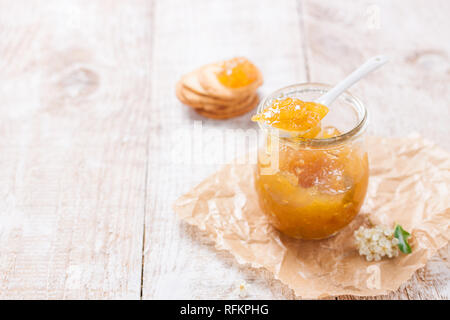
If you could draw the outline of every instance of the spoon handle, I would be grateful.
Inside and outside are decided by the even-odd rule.
[[[384,56],[376,56],[371,58],[340,82],[316,101],[317,102],[326,106],[328,106],[343,92],[367,74],[375,70],[387,62],[389,60]]]

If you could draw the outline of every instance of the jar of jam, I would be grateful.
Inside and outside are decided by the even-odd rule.
[[[258,121],[264,136],[258,154],[258,160],[255,177],[255,184],[261,208],[267,214],[275,228],[285,234],[298,239],[322,239],[332,236],[351,222],[360,210],[367,192],[369,173],[368,159],[364,141],[364,136],[367,120],[367,112],[361,101],[346,91],[328,107],[329,111],[316,128],[314,134],[300,136],[288,131],[279,129],[262,121]],[[313,101],[324,94],[330,87],[324,84],[306,83],[283,88],[273,93],[261,102],[258,109],[258,115],[280,101],[299,99],[303,101]]]

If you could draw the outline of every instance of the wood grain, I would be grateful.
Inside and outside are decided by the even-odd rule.
[[[350,89],[361,98],[370,112],[370,122],[369,133],[387,136],[401,136],[415,131],[450,150],[450,139],[447,139],[450,115],[448,105],[450,94],[448,86],[450,79],[450,43],[443,40],[443,30],[450,30],[450,22],[446,14],[450,9],[450,2],[445,0],[381,1],[373,1],[363,0],[356,3],[349,1],[334,2],[325,0],[315,1],[305,0],[303,6],[305,42],[310,80],[315,82],[334,83],[353,70],[362,61],[374,55],[383,54],[388,55],[390,62]]]
[[[394,63],[415,57],[415,41],[412,36],[405,40],[401,40],[402,31],[397,32],[395,38],[386,29],[394,28],[395,18],[404,16],[400,5],[383,2],[382,16],[385,29],[376,33],[377,21],[366,21],[378,8],[364,2],[350,10],[350,2],[345,3],[325,1],[319,3],[298,1],[285,3],[283,8],[248,1],[219,6],[217,2],[205,3],[190,1],[171,6],[172,2],[157,3],[153,65],[163,77],[153,80],[152,108],[164,108],[163,121],[158,127],[158,136],[150,140],[150,150],[157,150],[159,161],[153,158],[149,171],[149,196],[147,200],[145,258],[143,298],[235,298],[234,288],[236,281],[243,279],[250,283],[249,298],[295,298],[287,287],[272,279],[270,274],[238,265],[229,254],[215,251],[212,243],[196,230],[180,224],[173,214],[170,204],[181,194],[215,170],[218,166],[170,164],[168,145],[178,148],[171,136],[172,128],[186,126],[201,118],[180,106],[171,93],[176,79],[182,74],[204,63],[236,55],[244,55],[255,61],[263,70],[266,82],[261,92],[266,94],[279,87],[292,83],[306,81],[332,82],[338,80],[366,58],[388,48]],[[403,135],[417,129],[427,137],[435,139],[444,136],[448,117],[443,103],[447,92],[443,86],[448,75],[427,71],[424,65],[413,67],[404,64],[386,70],[391,76],[373,74],[362,91],[360,87],[355,88],[357,93],[369,100],[369,109],[374,112],[371,133],[387,135]],[[379,298],[448,298],[448,266],[446,260],[434,257],[426,270],[421,271],[403,288],[393,295]],[[247,116],[221,123],[203,121],[203,128],[250,128]],[[416,21],[437,13],[434,6],[431,12],[409,11],[407,28],[420,28]],[[426,48],[422,63],[426,65],[438,63],[446,51],[436,35],[433,50],[440,53],[428,60]],[[203,149],[213,154],[220,154],[222,145],[215,135],[202,142]],[[438,83],[434,86],[429,85],[422,92],[419,84],[413,83],[425,75]],[[420,116],[411,121],[411,108],[424,104],[431,106],[419,112]],[[270,21],[274,17],[284,17],[268,30],[262,21]],[[366,32],[378,39],[372,44],[365,40]],[[172,21],[180,21],[180,28],[174,32]],[[432,95],[441,89],[444,97]],[[382,87],[378,84],[385,79],[389,79]],[[431,105],[435,98],[439,105]],[[439,112],[444,112],[444,116],[439,118]],[[166,5],[176,9],[169,11]],[[293,69],[298,73],[292,77]],[[425,30],[431,34],[435,30]],[[447,138],[443,144],[448,146]]]
[[[181,223],[172,210],[172,204],[176,198],[219,168],[220,163],[238,156],[233,152],[223,152],[224,145],[221,133],[227,129],[250,128],[255,126],[249,120],[250,114],[227,121],[206,120],[181,104],[174,95],[175,83],[181,75],[203,64],[236,56],[246,56],[262,69],[266,81],[259,92],[264,95],[288,83],[306,81],[303,54],[300,39],[296,1],[286,1],[281,5],[276,5],[271,1],[156,1],[153,56],[152,107],[152,134],[150,142],[151,159],[149,163],[145,247],[143,282],[143,299],[235,298],[236,282],[244,279],[253,286],[255,298],[285,298],[284,292],[289,291],[277,281],[267,280],[257,271],[238,265],[229,254],[216,251],[212,243],[196,230]],[[175,129],[186,128],[188,133],[195,121],[201,121],[205,134],[201,140],[182,142],[186,147],[180,146],[181,135]],[[178,157],[172,152],[178,150],[180,157],[193,154],[192,162],[178,164],[174,162]],[[274,17],[284,17],[275,24],[266,23]],[[189,150],[188,143],[194,143],[198,147],[195,151]],[[210,156],[224,154],[222,158],[210,160]],[[215,133],[212,129],[222,130]],[[177,28],[173,26],[176,20]]]
[[[287,84],[309,81],[334,83],[369,56],[382,53],[391,56],[391,63],[354,87],[352,91],[363,99],[371,113],[370,133],[382,135],[403,135],[415,131],[449,149],[448,126],[449,115],[450,45],[447,40],[449,2],[444,0],[376,1],[288,0],[277,2],[266,0],[135,0],[125,1],[103,0],[20,0],[12,1],[0,0],[0,202],[0,299],[161,299],[188,298],[209,299],[236,298],[236,284],[244,279],[249,284],[248,297],[255,299],[295,299],[292,291],[265,271],[239,265],[229,253],[216,251],[212,242],[196,229],[181,223],[172,210],[173,201],[228,161],[245,153],[247,146],[227,148],[227,139],[237,133],[226,130],[255,128],[248,115],[225,121],[206,120],[178,102],[174,93],[176,82],[181,75],[203,64],[235,56],[246,56],[261,68],[266,81],[260,90],[261,97]],[[447,246],[397,292],[376,299],[449,299],[449,250]],[[204,135],[196,137],[200,125]]]
[[[0,13],[0,133],[0,200],[0,298],[31,299],[62,299],[139,298],[141,269],[144,209],[149,91],[148,81],[150,46],[150,7],[147,1],[116,2],[112,1],[27,1],[2,1]]]
[[[310,81],[328,83],[332,84],[340,80],[362,61],[378,54],[387,54],[391,61],[381,69],[355,85],[350,91],[361,97],[370,113],[369,133],[384,136],[401,136],[416,132],[450,150],[450,139],[446,138],[448,134],[450,90],[447,85],[450,81],[450,43],[442,39],[442,30],[450,30],[450,23],[445,13],[450,11],[449,1],[430,1],[416,0],[407,2],[409,6],[416,10],[405,10],[405,1],[365,1],[351,2],[313,1],[307,0],[302,3],[303,30]],[[440,251],[439,255],[430,260],[427,267],[417,272],[411,280],[396,292],[380,298],[387,299],[450,299],[449,284],[450,272],[447,247]]]

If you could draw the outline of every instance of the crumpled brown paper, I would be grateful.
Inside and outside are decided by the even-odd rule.
[[[448,153],[422,138],[386,138],[368,137],[368,144],[370,167],[370,178],[368,194],[362,210],[352,223],[334,237],[319,241],[306,241],[292,239],[278,232],[271,226],[259,207],[253,183],[254,165],[228,165],[176,201],[174,208],[182,219],[206,232],[214,239],[217,248],[231,252],[239,262],[257,268],[262,267],[271,271],[275,277],[293,289],[296,295],[305,298],[315,298],[347,294],[364,296],[385,294],[396,289],[411,277],[414,272],[425,265],[428,259],[449,242],[450,204],[449,188],[450,184],[450,158]],[[369,219],[374,223],[392,226],[397,222],[412,233],[413,253],[392,259],[385,258],[377,262],[368,262],[360,256],[354,246],[353,233],[360,225],[368,223]]]

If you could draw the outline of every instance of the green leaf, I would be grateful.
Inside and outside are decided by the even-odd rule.
[[[408,254],[412,252],[410,245],[409,246],[407,238],[410,237],[410,233],[409,233],[403,229],[400,225],[396,225],[394,233],[395,239],[396,237],[399,241],[398,246],[401,252]]]

